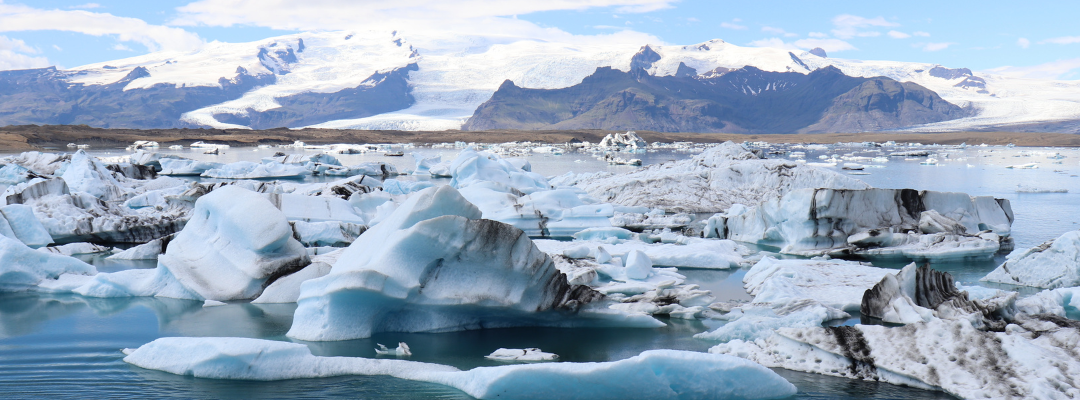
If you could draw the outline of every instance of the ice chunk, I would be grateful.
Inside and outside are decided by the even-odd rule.
[[[433,182],[423,181],[401,181],[394,179],[388,179],[383,182],[382,187],[384,191],[392,195],[404,195],[434,186]]]
[[[407,357],[412,355],[411,351],[408,345],[404,342],[399,342],[398,347],[394,349],[388,349],[385,345],[377,344],[379,347],[375,349],[376,355],[388,356],[403,357]]]
[[[989,229],[1000,235],[1008,235],[1012,220],[1012,211],[1007,200],[984,196],[972,197],[965,194],[895,189],[842,190],[838,189],[801,189],[788,192],[779,198],[768,199],[757,206],[737,215],[725,218],[723,225],[729,239],[780,247],[783,253],[806,255],[822,254],[831,250],[842,249],[873,255],[876,247],[891,244],[914,245],[910,250],[930,259],[938,255],[953,256],[968,254],[985,255],[994,251],[995,240],[976,235]],[[964,226],[971,239],[954,239],[952,245],[936,246],[937,239],[924,243],[920,236],[917,241],[904,236],[898,237],[892,232],[917,231],[922,212],[930,210],[938,211],[941,217],[950,219]],[[853,239],[854,243],[849,243],[849,236],[861,234]],[[949,235],[943,232],[934,235]]]
[[[639,250],[645,253],[655,266],[709,269],[722,269],[737,268],[748,263],[746,257],[750,255],[749,249],[731,240],[711,240],[683,237],[682,243],[646,243],[639,240],[614,241],[604,240],[575,241],[569,242],[549,240],[535,240],[536,245],[545,252],[551,254],[563,254],[567,250],[584,246],[592,250],[591,257],[601,264],[609,262],[612,256],[625,258],[631,251]]]
[[[279,278],[299,270],[310,262],[302,245],[292,237],[292,230],[284,215],[262,195],[234,186],[224,186],[202,197],[196,202],[192,217],[184,228],[168,245],[168,249],[159,258],[159,268],[168,269],[183,285],[206,299],[223,300],[253,299],[261,293],[264,287]]]
[[[717,212],[728,209],[734,204],[757,204],[764,200],[776,198],[794,189],[807,188],[869,189],[866,183],[830,170],[811,167],[784,160],[764,160],[737,143],[728,142],[709,149],[693,158],[653,165],[625,174],[596,173],[560,177],[555,183],[559,185],[575,185],[585,190],[595,198],[624,206],[639,206],[685,212]]]
[[[633,239],[635,234],[627,229],[615,227],[603,227],[601,228],[591,228],[585,229],[574,234],[573,236],[575,240],[589,241],[594,240],[603,241],[611,238],[624,240]]]
[[[69,164],[60,176],[67,184],[69,189],[74,192],[84,192],[104,201],[117,200],[123,200],[129,189],[123,186],[101,162],[87,154],[81,149],[71,156]]]
[[[763,306],[745,306],[737,308],[723,317],[730,321],[713,331],[696,334],[694,338],[724,342],[739,340],[751,341],[767,338],[773,335],[775,330],[782,328],[799,328],[820,327],[823,322],[850,317],[848,313],[821,304],[812,300],[799,300],[779,307]]]
[[[553,361],[559,358],[557,354],[544,352],[537,348],[515,349],[499,348],[484,358],[501,361]]]
[[[90,243],[81,242],[77,243],[71,243],[63,245],[38,248],[37,250],[40,251],[63,255],[67,256],[103,253],[111,252],[113,249],[106,246],[102,246]]]
[[[585,286],[571,286],[545,253],[540,252],[520,230],[495,221],[477,219],[481,212],[450,186],[424,190],[409,198],[385,220],[368,230],[346,249],[328,275],[304,282],[289,337],[304,340],[341,340],[368,337],[373,333],[384,331],[413,332],[473,329],[482,327],[580,324],[580,320],[560,315],[555,321],[548,318],[549,310],[574,311],[603,296]],[[609,313],[602,316],[605,323],[655,326],[653,320]]]
[[[431,175],[430,170],[433,167],[440,164],[441,160],[441,156],[437,155],[433,156],[425,156],[419,153],[413,152],[411,154],[416,163],[414,168],[413,175]]]
[[[356,213],[352,205],[346,200],[337,197],[311,196],[296,194],[267,193],[262,195],[267,199],[291,221],[318,222],[329,221],[344,222],[362,225],[366,224],[364,219]]]
[[[301,242],[304,246],[328,246],[343,247],[349,245],[366,230],[368,226],[354,223],[333,221],[313,222],[295,221],[291,222],[295,238]]]
[[[0,184],[5,185],[12,185],[25,182],[32,178],[33,174],[26,168],[16,164],[4,164],[0,169]]]
[[[120,260],[147,260],[151,259],[155,260],[166,251],[169,243],[176,235],[172,234],[156,239],[154,239],[146,243],[132,247],[107,257],[107,259]]]
[[[984,281],[1047,288],[1054,288],[1080,286],[1080,231],[1070,231],[1057,238],[1028,249],[1018,249],[1009,254],[1005,262],[981,280]]]
[[[12,204],[6,206],[0,207],[0,234],[20,240],[29,247],[37,248],[51,244],[53,241],[51,236],[43,224],[35,216],[31,207],[21,204]]]
[[[39,285],[46,280],[55,280],[63,274],[90,275],[96,274],[97,270],[92,266],[72,257],[34,250],[17,240],[0,235],[0,265],[0,291],[27,290]]]
[[[453,162],[449,168],[453,177],[450,184],[454,187],[460,189],[479,182],[494,182],[508,186],[526,194],[541,190],[547,190],[551,188],[546,179],[541,175],[527,171],[509,161],[489,152],[477,151],[470,147],[463,150]]]
[[[295,303],[299,299],[301,288],[301,284],[308,280],[318,278],[327,275],[331,270],[331,264],[314,261],[299,271],[279,279],[267,286],[259,297],[252,301],[252,303]]]
[[[753,362],[730,356],[674,350],[651,350],[624,360],[596,363],[553,363],[509,365],[461,371],[449,366],[402,360],[385,360],[348,357],[316,357],[302,344],[243,338],[202,338],[170,337],[161,338],[135,349],[125,349],[125,362],[144,368],[203,378],[259,380],[275,380],[352,375],[388,375],[403,379],[431,382],[455,387],[476,398],[540,399],[551,398],[576,399],[614,399],[637,398],[662,399],[772,399],[793,396],[797,389],[774,372]]]
[[[866,264],[856,262],[839,260],[810,260],[792,259],[778,260],[772,257],[764,257],[747,272],[742,280],[748,293],[755,296],[753,303],[759,303],[780,306],[807,299],[816,301],[826,306],[847,311],[858,311],[865,291],[881,281],[883,277],[896,272],[893,270],[872,267]]]
[[[238,161],[205,171],[201,176],[214,178],[231,179],[249,179],[272,178],[298,178],[312,174],[305,166],[276,163],[257,163],[246,161]]]
[[[637,280],[643,280],[648,278],[652,273],[653,268],[652,267],[653,263],[645,253],[639,250],[632,250],[627,254],[625,266],[625,273],[627,278]]]
[[[193,176],[197,176],[211,170],[221,168],[223,164],[219,163],[192,160],[182,158],[162,158],[158,160],[162,170],[157,173],[160,175],[169,175],[182,176],[186,175]]]

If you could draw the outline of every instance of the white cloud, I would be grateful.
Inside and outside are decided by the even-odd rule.
[[[723,22],[719,25],[723,28],[737,30],[743,30],[747,29],[747,27],[743,25],[739,25],[734,23]]]
[[[53,44],[52,47],[53,48],[57,51],[63,51],[63,49],[59,46],[55,44]]]
[[[86,3],[84,4],[76,5],[67,7],[67,8],[72,9],[94,9],[103,7],[100,4],[96,3]]]
[[[122,51],[134,51],[134,50],[127,46],[121,43],[119,43],[114,45],[111,49],[113,50]]]
[[[199,0],[178,8],[179,14],[171,24],[182,26],[195,25],[218,26],[250,25],[285,30],[348,29],[383,30],[438,30],[446,32],[492,32],[513,35],[525,35],[545,29],[522,20],[513,21],[511,16],[544,11],[567,10],[581,10],[600,7],[618,7],[618,13],[643,13],[671,7],[676,0],[550,0],[542,1],[520,0],[446,0],[434,2],[426,0],[369,1],[339,0],[312,0],[301,2],[290,0]]]
[[[842,14],[833,18],[832,22],[835,28],[832,31],[833,35],[841,39],[847,39],[855,37],[868,37],[879,36],[881,32],[871,31],[863,31],[862,28],[877,27],[896,27],[901,25],[886,20],[882,17],[868,18],[847,14]]]
[[[44,10],[21,5],[0,3],[0,32],[33,31],[50,30],[74,32],[96,36],[110,35],[121,41],[140,43],[152,51],[163,50],[189,51],[197,49],[203,45],[203,41],[195,34],[179,28],[151,25],[140,19],[116,16],[106,13],[96,13],[80,10]]]
[[[790,50],[807,50],[819,47],[829,53],[850,50],[857,50],[857,48],[849,43],[838,39],[824,39],[814,38],[802,39],[789,43],[785,42],[779,38],[769,38],[750,42],[749,45],[760,47],[769,47],[780,48]]]
[[[903,39],[911,37],[911,35],[906,33],[894,30],[890,30],[887,34],[889,36],[896,39]]]
[[[688,20],[686,21],[691,22],[699,22],[701,21],[697,18],[693,17],[690,17],[686,19]]]
[[[828,35],[824,33],[818,32],[811,32],[807,35],[810,37],[815,38],[824,38],[828,37]]]
[[[1025,49],[1029,48],[1030,44],[1030,40],[1025,38],[1019,38],[1017,41],[1017,45]]]
[[[912,33],[913,36],[922,37],[928,37],[931,35],[927,32],[921,31],[916,31]]]
[[[797,37],[798,34],[788,32],[783,29],[774,27],[767,26],[763,26],[761,29],[762,32],[778,35],[781,35],[785,37]]]
[[[1067,79],[1069,75],[1075,76],[1075,73],[1071,74],[1069,73],[1080,69],[1080,58],[1060,60],[1032,66],[1022,67],[1007,66],[990,69],[987,72],[1013,77],[1036,79]]]
[[[15,39],[11,39],[5,36],[0,36],[0,70],[26,69],[47,67],[51,65],[47,58],[30,55],[38,52],[21,40]]]
[[[919,44],[918,46],[921,46],[923,51],[927,51],[930,52],[943,50],[957,43],[945,42],[938,42],[934,43]]]
[[[1067,36],[1065,37],[1059,37],[1047,39],[1039,43],[1064,44],[1073,44],[1080,43],[1080,36]]]

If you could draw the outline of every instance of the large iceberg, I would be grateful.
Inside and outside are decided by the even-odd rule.
[[[879,282],[886,276],[897,271],[873,267],[862,263],[839,260],[819,260],[786,259],[780,260],[770,257],[764,257],[747,272],[743,279],[747,292],[754,296],[753,303],[780,306],[794,303],[801,300],[812,300],[824,305],[846,311],[859,311],[865,291]]]
[[[204,177],[228,179],[251,179],[274,178],[299,178],[311,174],[310,170],[303,166],[286,164],[274,162],[266,163],[256,163],[248,161],[238,161],[205,171],[200,175]]]
[[[303,282],[293,325],[287,335],[295,339],[320,341],[365,338],[376,332],[428,332],[516,326],[545,325],[569,326],[591,324],[626,326],[657,326],[657,321],[643,314],[628,314],[589,305],[604,296],[586,286],[571,285],[546,254],[538,250],[523,232],[506,224],[480,218],[481,212],[449,185],[424,190],[409,198],[387,218],[364,233],[344,251],[328,275]]]
[[[1047,288],[1054,288],[1080,286],[1080,231],[1070,231],[1061,236],[1029,249],[1018,249],[1009,254],[1005,262],[982,279],[982,281]]]
[[[653,165],[631,172],[618,175],[604,172],[575,175],[571,173],[553,179],[550,183],[556,186],[578,186],[600,201],[627,206],[640,206],[686,212],[718,212],[728,209],[734,204],[756,204],[764,199],[777,198],[793,189],[808,188],[864,189],[870,187],[865,183],[834,171],[802,165],[786,160],[765,160],[737,143],[725,142],[689,159]]]
[[[474,397],[484,399],[615,399],[638,398],[661,399],[768,399],[788,397],[796,393],[796,388],[774,372],[746,360],[728,356],[673,350],[651,350],[625,360],[597,363],[552,363],[483,367],[462,371],[449,366],[402,360],[371,359],[351,357],[317,357],[303,344],[243,338],[193,338],[172,337],[158,339],[135,349],[125,349],[125,362],[144,368],[203,378],[258,380],[276,380],[353,375],[386,375],[409,380],[437,383],[457,388]]]
[[[1013,216],[1008,200],[984,196],[972,197],[965,194],[901,189],[800,189],[790,191],[778,198],[769,198],[755,207],[738,209],[738,213],[729,212],[719,217],[720,221],[712,223],[714,231],[725,237],[740,241],[779,247],[782,253],[812,255],[832,252],[836,255],[869,256],[888,250],[884,255],[929,259],[979,257],[988,258],[998,251],[1002,237],[1009,234]],[[963,232],[951,233],[941,224],[963,227]]]

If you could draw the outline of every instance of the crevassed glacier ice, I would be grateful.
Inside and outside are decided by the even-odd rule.
[[[1005,262],[980,280],[991,282],[1047,288],[1054,288],[1080,286],[1080,231],[1070,231],[1061,236],[1029,249],[1018,249],[1009,254]]]
[[[637,398],[662,399],[764,399],[783,398],[795,394],[796,388],[777,374],[753,362],[730,356],[674,350],[651,350],[624,360],[596,363],[551,363],[482,367],[464,371],[448,366],[403,360],[344,357],[316,357],[302,344],[243,338],[197,338],[172,337],[158,339],[135,349],[125,349],[125,362],[144,368],[201,378],[259,380],[275,380],[353,375],[386,375],[404,379],[437,383],[457,388],[474,397],[484,399],[545,399],[554,398],[577,399],[614,399]]]
[[[865,189],[870,187],[865,183],[834,171],[802,165],[786,160],[765,160],[739,144],[725,142],[689,159],[652,165],[625,174],[593,173],[575,175],[570,173],[553,179],[550,183],[556,186],[578,186],[600,201],[627,206],[640,206],[685,212],[720,212],[736,204],[756,204],[764,199],[776,198],[794,189],[811,188]]]
[[[586,286],[570,285],[548,256],[537,249],[523,232],[503,223],[479,218],[481,213],[451,186],[424,189],[409,198],[387,218],[367,231],[344,251],[328,275],[303,282],[290,337],[303,340],[341,340],[367,337],[376,332],[409,332],[444,331],[514,326],[551,325],[569,326],[587,324],[642,326],[656,326],[657,321],[643,314],[626,314],[607,309],[593,310],[588,304],[604,297]],[[577,316],[567,315],[580,310]]]

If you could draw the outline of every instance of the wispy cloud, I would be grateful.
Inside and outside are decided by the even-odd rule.
[[[989,72],[1012,77],[1036,79],[1075,79],[1077,74],[1076,71],[1080,70],[1080,58],[1073,58],[1071,59],[1059,60],[1038,65],[1022,67],[1006,66],[990,69],[987,71]]]
[[[894,30],[887,31],[887,35],[893,38],[898,39],[904,39],[912,37],[910,36],[912,35],[906,33]]]
[[[1029,47],[1031,43],[1029,39],[1023,38],[1022,37],[1017,40],[1017,45],[1025,49],[1029,48]]]
[[[811,32],[807,35],[810,37],[815,38],[824,38],[828,37],[828,35],[824,33],[820,32]]]
[[[922,31],[916,31],[912,33],[913,36],[922,37],[929,37],[931,36],[930,33]]]
[[[1080,43],[1080,36],[1067,36],[1063,37],[1059,37],[1047,39],[1039,43],[1062,44],[1062,45],[1069,44],[1073,44]]]
[[[733,23],[725,22],[721,22],[720,25],[723,28],[737,30],[746,30],[748,26]]]
[[[807,50],[819,47],[830,53],[852,50],[858,50],[855,46],[845,41],[831,38],[830,39],[810,38],[797,40],[789,43],[779,38],[769,38],[750,42],[749,45],[760,47],[769,47],[780,48],[790,50]]]
[[[83,4],[66,7],[69,9],[83,9],[83,10],[100,8],[102,7],[100,4],[96,3],[87,3]]]
[[[778,28],[769,26],[763,26],[761,29],[762,32],[779,35],[786,37],[796,37],[800,35],[794,33],[788,32],[782,28]]]
[[[114,45],[111,49],[113,50],[122,51],[134,51],[134,50],[123,44],[119,43]]]
[[[958,43],[946,42],[932,42],[934,43],[918,44],[917,46],[921,47],[923,51],[931,52],[944,50],[948,48],[948,47]]]
[[[883,17],[869,18],[847,14],[842,14],[833,18],[832,22],[834,26],[832,32],[835,37],[842,39],[849,39],[855,37],[871,37],[880,36],[880,32],[863,30],[864,28],[879,27],[898,27],[900,24],[887,21]]]
[[[38,51],[19,39],[12,39],[5,36],[0,36],[0,70],[39,68],[45,67],[51,65],[47,58],[38,56],[34,56]]]

